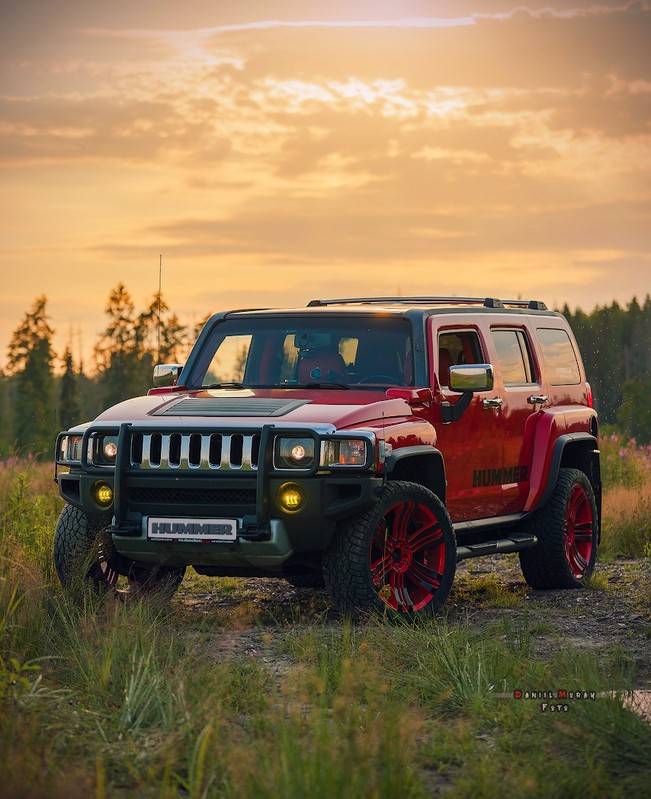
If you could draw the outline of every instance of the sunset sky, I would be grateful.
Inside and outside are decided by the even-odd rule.
[[[651,292],[651,2],[560,0],[314,0],[111,0],[21,0],[0,9],[0,276],[0,364],[13,331],[38,294],[47,295],[57,351],[80,332],[86,357],[104,324],[103,312],[110,290],[123,281],[141,310],[157,289],[159,254],[163,253],[163,293],[185,323],[226,308],[302,304],[315,297],[397,294],[524,296],[585,309]]]

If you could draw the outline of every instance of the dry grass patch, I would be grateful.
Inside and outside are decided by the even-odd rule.
[[[601,556],[605,558],[625,557],[630,558],[642,557],[651,554],[651,483],[648,482],[635,487],[620,485],[614,487],[604,493]]]

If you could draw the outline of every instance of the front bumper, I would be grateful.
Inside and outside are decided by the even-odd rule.
[[[262,429],[258,470],[207,473],[200,470],[146,470],[135,468],[128,457],[129,446],[125,444],[129,425],[121,425],[116,469],[96,468],[87,462],[58,475],[59,491],[64,500],[82,509],[93,527],[110,528],[117,551],[135,561],[162,562],[172,566],[195,565],[225,570],[250,568],[273,571],[297,553],[320,552],[328,548],[338,521],[353,516],[374,504],[384,480],[371,472],[290,474],[274,470],[271,455],[271,431]],[[167,517],[187,519],[237,519],[236,541],[172,541],[150,540],[147,535],[148,519]],[[288,482],[297,486],[304,497],[300,510],[287,511],[278,500],[279,489]],[[113,490],[113,504],[107,508],[98,507],[93,488],[99,479]]]

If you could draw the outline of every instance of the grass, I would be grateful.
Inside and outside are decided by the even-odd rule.
[[[600,442],[602,473],[604,491],[601,557],[608,560],[619,557],[633,558],[651,555],[651,446],[638,446],[634,439],[627,440],[614,432],[602,437]]]
[[[646,794],[651,753],[651,727],[625,706],[622,695],[636,684],[633,665],[623,650],[596,654],[562,646],[542,659],[533,645],[540,631],[508,615],[477,630],[450,614],[411,626],[393,626],[373,618],[364,624],[328,620],[324,599],[287,608],[273,597],[243,595],[240,581],[192,577],[184,595],[199,603],[215,589],[227,607],[216,611],[174,600],[170,606],[156,599],[124,602],[90,596],[73,605],[60,590],[51,564],[51,540],[59,505],[48,470],[38,464],[14,461],[0,471],[0,796],[26,797],[220,797],[424,797],[443,791],[451,797],[493,797],[498,785],[502,797],[614,797]],[[455,602],[478,607],[509,608],[524,605],[524,589],[506,585],[490,574],[461,579],[455,589]],[[556,690],[560,688],[616,692],[612,698],[570,703],[568,712],[541,712],[541,702],[496,697],[517,690]],[[226,650],[214,645],[243,631],[257,631],[258,651]]]

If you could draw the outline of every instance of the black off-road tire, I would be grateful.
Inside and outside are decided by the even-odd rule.
[[[553,493],[547,503],[527,522],[527,531],[538,536],[538,544],[533,548],[520,551],[519,555],[522,571],[528,585],[535,589],[562,589],[581,588],[593,572],[596,558],[599,533],[599,518],[593,489],[585,473],[575,468],[561,468]]]
[[[161,592],[171,596],[178,588],[185,572],[185,568],[172,568],[157,564],[150,566],[135,563],[117,552],[108,529],[91,529],[83,510],[66,503],[59,517],[54,536],[54,560],[58,576],[65,589],[78,591],[89,588],[98,593],[116,588],[120,576],[128,577],[128,587],[123,593],[139,594]]]
[[[68,589],[78,589],[89,587],[97,591],[110,588],[116,583],[120,573],[128,567],[128,563],[118,555],[107,532],[102,530],[91,529],[83,511],[75,506],[66,504],[61,512],[56,527],[54,538],[54,560],[58,576],[63,586]]]
[[[419,484],[396,480],[383,486],[376,502],[371,508],[340,524],[330,547],[323,556],[323,572],[326,585],[338,608],[345,613],[373,609],[394,618],[412,620],[433,614],[443,605],[451,589],[456,569],[456,542],[451,520],[441,500],[432,492]]]

